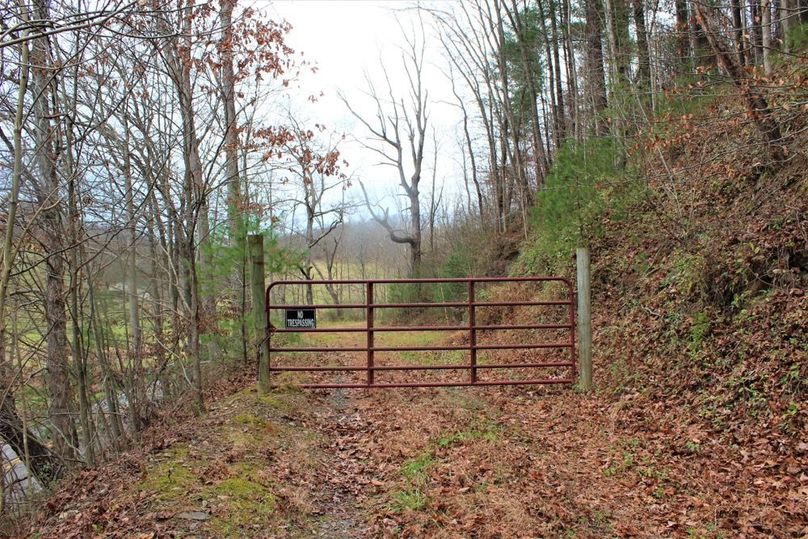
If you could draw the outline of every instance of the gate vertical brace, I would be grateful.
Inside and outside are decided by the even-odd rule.
[[[572,370],[572,376],[573,380],[577,378],[579,374],[578,353],[576,345],[576,338],[577,334],[576,329],[576,311],[577,293],[572,283],[568,281],[567,285],[569,292],[569,299],[570,303],[568,311],[569,334],[570,356],[570,360],[573,365]]]
[[[374,302],[373,287],[373,281],[368,281],[366,291],[366,300],[367,354],[367,385],[374,385],[374,372],[373,368],[374,364],[374,330],[374,310],[372,306]]]
[[[469,334],[470,356],[470,368],[471,383],[476,385],[477,379],[477,371],[476,367],[477,361],[476,323],[475,302],[475,283],[473,280],[469,280],[468,285],[468,297],[469,319]]]

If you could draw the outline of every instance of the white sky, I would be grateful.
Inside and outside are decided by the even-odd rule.
[[[338,97],[338,92],[342,92],[358,112],[369,117],[375,110],[363,91],[367,90],[365,72],[372,78],[380,90],[385,89],[379,59],[385,62],[394,87],[399,95],[407,97],[408,85],[401,63],[401,50],[406,44],[401,28],[415,28],[420,35],[418,17],[415,11],[405,9],[415,4],[409,0],[277,0],[272,3],[260,0],[254,6],[271,17],[287,20],[293,27],[287,38],[287,43],[307,60],[318,65],[318,73],[305,75],[301,81],[296,101],[293,97],[292,109],[302,111],[304,118],[324,124],[330,129],[346,134],[348,139],[342,147],[342,156],[351,164],[348,172],[363,180],[373,198],[386,197],[383,203],[395,212],[392,194],[398,181],[392,167],[378,166],[379,156],[350,140],[355,137],[368,142],[368,130],[352,117]],[[436,129],[439,151],[437,180],[445,182],[446,196],[452,197],[461,192],[462,168],[458,163],[457,145],[459,112],[455,106],[450,84],[442,72],[445,68],[440,41],[430,36],[431,30],[425,19],[425,36],[418,35],[419,39],[426,39],[426,63],[424,70],[423,85],[429,92],[429,121],[425,170],[421,185],[424,203],[431,185],[432,161],[434,153],[431,130]],[[324,95],[316,104],[309,103],[305,97],[323,91]],[[358,185],[351,189],[355,197],[361,197]]]

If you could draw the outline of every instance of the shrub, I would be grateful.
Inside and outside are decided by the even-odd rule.
[[[613,138],[598,138],[579,143],[570,140],[558,152],[552,169],[546,180],[544,188],[538,193],[530,219],[532,237],[521,257],[521,264],[525,272],[534,274],[551,272],[560,268],[577,246],[588,244],[590,239],[602,233],[602,218],[607,210],[618,216],[634,197],[639,183],[632,180],[631,174],[624,169],[620,157],[621,153]]]

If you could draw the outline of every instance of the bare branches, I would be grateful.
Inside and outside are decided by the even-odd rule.
[[[364,184],[361,180],[359,182],[365,202],[366,207],[370,213],[373,219],[387,231],[392,242],[402,244],[407,244],[413,247],[416,240],[414,236],[410,234],[405,230],[395,227],[390,221],[389,208],[382,208],[380,205],[371,203]]]
[[[42,37],[49,37],[57,34],[88,29],[95,27],[102,27],[111,21],[133,11],[139,4],[136,0],[110,9],[104,9],[89,11],[83,11],[65,14],[61,19],[41,18],[23,18],[19,23],[4,29],[0,36],[0,49]]]
[[[367,128],[374,142],[382,144],[384,148],[380,150],[367,142],[363,142],[364,146],[383,156],[386,163],[395,167],[398,176],[399,186],[409,201],[409,230],[399,230],[391,224],[387,208],[381,214],[373,208],[364,186],[360,182],[367,207],[376,221],[385,228],[392,242],[410,245],[410,271],[414,275],[420,274],[422,226],[420,208],[420,184],[422,176],[428,118],[428,92],[423,86],[423,75],[425,44],[422,39],[419,43],[416,37],[406,36],[407,49],[401,53],[401,65],[408,83],[409,103],[405,103],[404,97],[395,94],[386,65],[380,61],[380,68],[386,84],[387,98],[381,99],[372,81],[368,79],[369,95],[376,112],[373,122],[357,112],[342,94],[341,99],[351,114]],[[406,138],[408,155],[406,159],[402,138]]]

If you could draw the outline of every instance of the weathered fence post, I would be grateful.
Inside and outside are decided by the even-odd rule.
[[[266,311],[264,261],[263,235],[259,234],[248,235],[248,248],[251,271],[252,310],[253,318],[253,334],[258,360],[258,393],[265,393],[269,391],[269,377],[268,350],[269,344],[266,340],[268,319]]]
[[[590,257],[588,248],[582,247],[576,249],[578,312],[579,360],[579,384],[582,390],[589,391],[592,386],[592,339],[591,316],[591,290]]]

